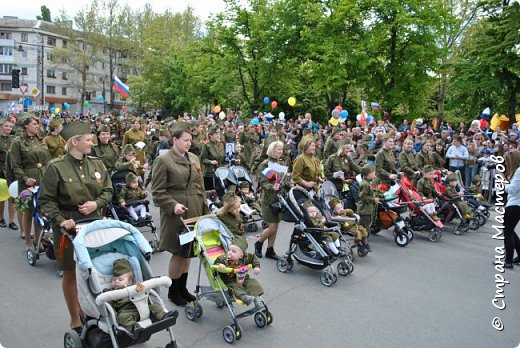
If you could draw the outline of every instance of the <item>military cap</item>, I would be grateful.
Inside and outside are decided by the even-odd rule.
[[[23,113],[15,116],[16,118],[16,124],[18,127],[22,127],[24,122],[29,118],[32,117],[36,116],[35,115],[31,113]]]
[[[123,154],[135,153],[135,149],[132,144],[127,144],[123,149]]]
[[[341,204],[341,201],[337,198],[333,198],[335,199],[331,199],[328,203],[330,208],[333,209],[336,205]]]
[[[479,175],[475,175],[472,179],[472,184],[476,185],[480,184],[481,180],[481,177]]]
[[[130,265],[127,259],[118,259],[113,262],[113,276],[119,276],[132,272],[131,266]]]
[[[458,180],[457,175],[453,173],[451,174],[450,174],[446,176],[446,181],[445,179],[446,183],[447,183]]]
[[[246,181],[241,181],[239,185],[239,188],[249,188],[249,183]]]
[[[220,131],[220,128],[217,126],[212,126],[214,127],[210,127],[208,130],[208,134],[211,135],[215,134],[215,133]]]
[[[137,176],[133,173],[129,172],[131,173],[128,173],[125,179],[127,184],[132,182],[136,180],[137,178]]]
[[[49,124],[49,127],[51,131],[55,129],[62,123],[61,119],[58,119],[57,118],[53,119]]]
[[[227,192],[222,198],[222,203],[225,204],[233,204],[238,197],[239,196],[236,196],[234,192]]]
[[[426,165],[423,169],[424,174],[425,173],[428,173],[434,171],[435,169],[434,167],[430,165]]]
[[[274,128],[277,132],[278,131],[283,128],[283,124],[281,123],[276,123],[274,126]]]
[[[341,132],[343,130],[339,128],[334,128],[332,131],[332,136],[334,136]]]
[[[307,150],[307,149],[311,144],[317,142],[313,139],[310,139],[306,141],[304,145],[304,151]]]
[[[97,131],[101,133],[102,132],[110,132],[110,128],[106,125],[100,125],[97,130]]]
[[[383,141],[386,142],[390,140],[394,140],[394,139],[391,135],[387,133],[387,135],[386,133],[383,137]]]
[[[367,164],[361,168],[361,174],[364,178],[368,176],[371,172],[375,172],[376,170],[376,166],[372,164]]]
[[[1,119],[0,117],[0,125],[3,125],[4,123],[8,123],[6,122],[12,123],[11,119],[9,118],[2,117]]]
[[[191,130],[190,124],[186,123],[188,122],[180,121],[178,121],[172,125],[171,128],[171,133],[186,132],[190,132]]]
[[[69,123],[68,123],[61,132],[60,135],[67,141],[73,136],[89,134],[91,133],[91,126],[89,122],[79,121],[74,121]]]
[[[161,129],[159,132],[159,136],[163,136],[168,137],[171,135],[169,131],[166,129]]]

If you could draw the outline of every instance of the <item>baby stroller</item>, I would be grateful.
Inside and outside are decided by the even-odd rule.
[[[33,219],[34,223],[41,229],[39,240],[35,241],[35,247],[27,250],[26,254],[28,265],[34,266],[42,253],[44,253],[51,261],[56,259],[54,251],[52,230],[50,222],[48,218],[41,214],[40,209],[39,199],[40,189],[38,185],[32,189],[23,190],[32,192]],[[19,197],[20,199],[25,194],[22,190]],[[57,274],[61,277],[63,274],[60,270]]]
[[[187,231],[195,231],[195,239],[193,245],[194,255],[199,256],[199,269],[198,280],[195,293],[196,295],[196,300],[188,304],[185,308],[185,312],[186,316],[189,320],[194,321],[202,316],[203,310],[200,302],[203,298],[215,302],[218,308],[222,308],[226,306],[231,316],[233,323],[225,327],[222,332],[224,340],[230,344],[242,337],[242,330],[237,321],[238,319],[254,315],[254,319],[255,323],[260,329],[272,323],[273,318],[264,301],[260,299],[259,303],[255,303],[254,307],[237,314],[233,303],[243,303],[239,300],[234,298],[233,293],[227,287],[220,277],[218,272],[224,272],[229,273],[236,270],[230,269],[221,270],[214,262],[218,257],[224,254],[228,251],[228,245],[232,242],[233,236],[222,222],[216,218],[211,216],[204,216],[199,218],[194,227],[190,228],[185,221]],[[210,286],[200,286],[202,269],[204,267]]]
[[[154,253],[157,251],[159,242],[158,236],[156,232],[157,229],[150,217],[144,220],[134,221],[125,208],[121,207],[119,200],[119,194],[121,190],[126,184],[126,177],[131,171],[119,171],[112,174],[111,178],[113,187],[113,193],[111,202],[109,202],[107,210],[108,217],[126,222],[137,228],[149,228],[153,236],[153,240],[148,241]],[[144,203],[149,214],[149,202],[146,200],[135,201],[127,202],[125,206],[137,206]]]
[[[164,330],[169,331],[170,341],[165,347],[169,348],[176,347],[176,343],[171,326],[175,325],[178,314],[152,323],[148,306],[148,302],[160,304],[166,312],[163,302],[155,289],[161,286],[168,286],[172,283],[169,277],[154,277],[148,264],[152,250],[149,244],[139,231],[130,224],[115,220],[98,220],[82,226],[75,226],[79,231],[73,241],[76,261],[76,269],[79,303],[84,314],[81,335],[74,330],[70,330],[65,334],[64,341],[65,347],[126,347],[148,341],[152,334]],[[108,301],[120,299],[128,296],[139,311],[140,318],[139,325],[144,329],[130,332],[117,323],[115,313]],[[123,289],[101,292],[111,286],[113,261],[122,258],[127,258],[134,274],[134,281],[142,281],[145,290],[137,293],[135,285]]]
[[[342,218],[344,217],[336,218],[333,217],[333,207],[330,207],[328,202],[333,199],[337,199],[341,200],[338,192],[333,182],[327,180],[323,182],[320,186],[318,190],[318,200],[321,205],[324,209],[324,215],[328,221],[343,222],[350,221],[354,222],[357,218]],[[353,248],[358,246],[352,243],[353,240],[353,236],[343,232],[340,227],[340,237],[344,245],[346,246],[350,260],[353,261],[354,257]],[[367,255],[358,249],[358,254],[361,256],[365,256]]]
[[[342,257],[335,256],[323,245],[321,235],[324,232],[335,232],[340,233],[340,227],[338,223],[330,222],[326,223],[326,228],[321,228],[307,227],[312,225],[306,210],[302,208],[302,204],[309,200],[308,192],[303,188],[299,186],[294,186],[287,194],[287,200],[282,195],[278,195],[278,199],[283,211],[283,220],[288,222],[295,223],[295,227],[291,235],[289,249],[284,256],[278,259],[277,264],[277,269],[284,273],[289,271],[294,267],[293,257],[299,263],[312,269],[322,270],[320,277],[322,284],[329,287],[336,283],[338,278],[337,273],[341,275],[346,276],[352,272],[354,268],[353,264],[348,256]],[[324,214],[323,207],[317,202],[313,200],[313,204]],[[342,259],[337,263],[337,272],[333,264],[338,258]],[[308,246],[311,245],[312,249]]]
[[[246,225],[246,230],[249,232],[256,232],[258,228],[256,223],[261,220],[262,224],[262,228],[267,228],[267,223],[263,222],[262,212],[257,209],[255,213],[251,215],[251,208],[242,196],[241,213],[243,220]],[[248,183],[251,190],[256,196],[257,194],[253,188],[253,180],[245,167],[239,166],[232,166],[230,168],[233,173],[239,184],[244,181]]]
[[[430,231],[428,239],[433,242],[437,242],[442,236],[443,223],[439,221],[435,221],[423,208],[425,204],[431,203],[435,200],[423,200],[422,197],[408,177],[401,177],[398,182],[400,188],[399,193],[400,203],[404,205],[408,208],[409,215],[405,220],[406,225],[415,232],[418,231],[423,231],[427,230]]]

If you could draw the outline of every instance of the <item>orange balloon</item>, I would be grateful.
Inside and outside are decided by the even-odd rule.
[[[221,109],[220,105],[216,105],[213,110],[215,113],[219,113],[221,110]]]
[[[277,105],[277,101],[274,101],[271,103],[272,109],[276,109]]]

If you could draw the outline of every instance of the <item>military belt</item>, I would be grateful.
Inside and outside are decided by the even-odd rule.
[[[40,162],[38,163],[26,164],[22,165],[23,169],[28,169],[41,168],[45,166],[47,164],[44,162]]]

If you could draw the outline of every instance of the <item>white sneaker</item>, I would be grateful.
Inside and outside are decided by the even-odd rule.
[[[487,209],[485,207],[481,205],[481,206],[478,207],[478,210],[484,211]]]

